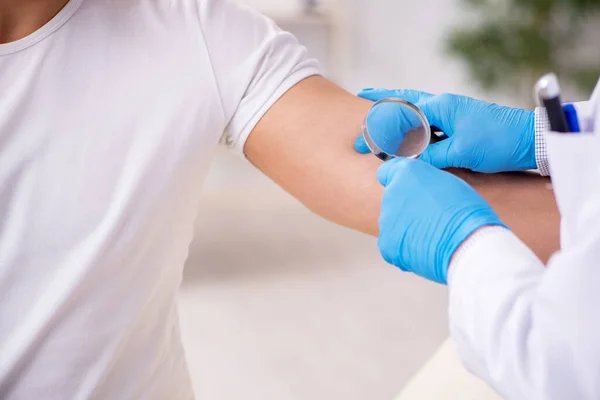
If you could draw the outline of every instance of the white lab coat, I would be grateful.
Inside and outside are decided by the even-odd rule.
[[[554,190],[561,215],[561,250],[554,255],[546,266],[511,232],[503,228],[490,228],[475,235],[456,255],[449,272],[451,334],[460,358],[468,369],[485,380],[505,399],[548,400],[600,400],[600,81],[591,100],[578,109],[583,133],[571,135],[548,133],[546,139]]]

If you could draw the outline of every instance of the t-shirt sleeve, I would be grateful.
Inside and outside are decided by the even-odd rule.
[[[298,82],[310,76],[321,74],[317,61],[308,57],[306,48],[301,45],[293,35],[280,29],[272,21],[247,7],[230,0],[198,0],[200,23],[211,61],[214,75],[218,87],[227,124],[221,142],[238,154],[242,154],[245,142],[253,128],[273,104],[288,90]]]

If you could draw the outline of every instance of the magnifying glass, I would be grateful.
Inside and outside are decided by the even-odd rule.
[[[415,158],[422,154],[429,144],[442,140],[446,135],[433,133],[440,132],[439,128],[430,126],[426,117],[418,107],[408,101],[397,98],[385,98],[374,103],[368,112],[365,118],[362,131],[365,142],[373,154],[384,161],[400,156],[410,158]]]

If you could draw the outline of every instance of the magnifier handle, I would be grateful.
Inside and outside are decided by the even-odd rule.
[[[431,130],[431,135],[430,144],[433,144],[441,141],[448,138],[448,136],[439,128],[436,126],[432,125],[430,126]],[[436,132],[440,132],[441,134],[440,135],[435,133]]]

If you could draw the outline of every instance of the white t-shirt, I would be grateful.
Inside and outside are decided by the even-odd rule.
[[[227,0],[72,0],[50,23],[26,38],[0,47],[0,399],[185,399],[193,397],[179,334],[176,297],[193,232],[202,181],[220,139],[239,153],[256,122],[283,93],[300,80],[319,73],[318,66],[290,34],[280,31],[271,21]]]

